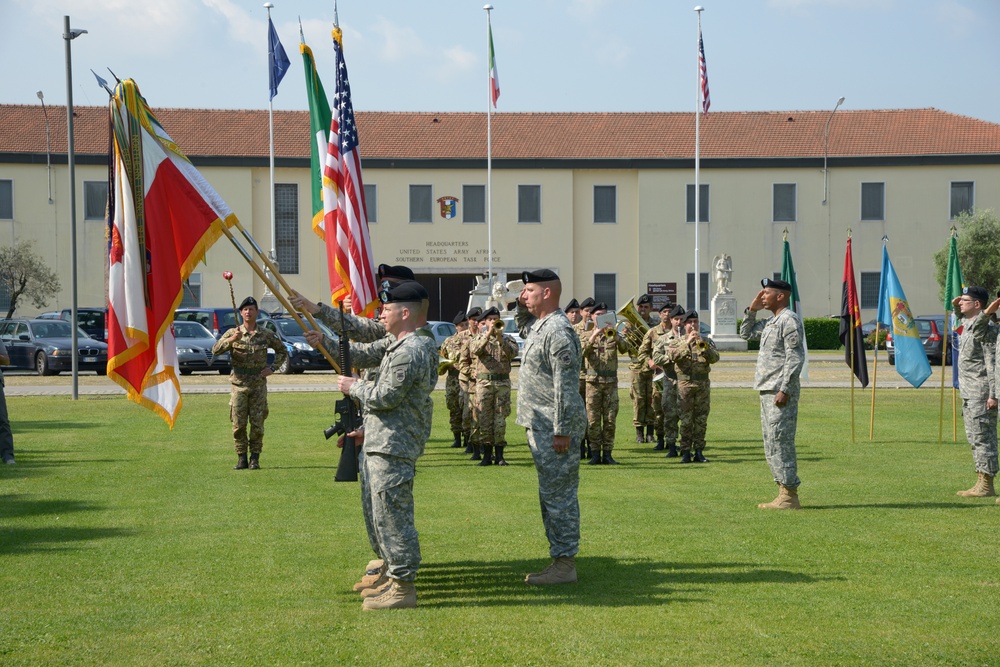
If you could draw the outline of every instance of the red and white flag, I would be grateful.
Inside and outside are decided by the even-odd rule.
[[[237,220],[227,205],[175,145],[150,110],[133,80],[129,79],[119,83],[109,104],[114,148],[108,210],[109,313],[108,322],[108,376],[126,390],[130,399],[158,413],[172,428],[181,407],[180,387],[177,377],[177,354],[172,328],[174,310],[181,304],[183,284],[211,245],[224,233],[222,225],[232,226]]]
[[[498,71],[496,64],[493,41],[492,34],[492,28],[490,24],[489,29],[489,47],[490,89],[491,97],[494,108],[496,108],[498,99],[500,95],[500,87]]]
[[[364,195],[360,154],[358,148],[358,135],[351,99],[347,68],[343,57],[342,31],[336,26],[333,31],[336,76],[331,109],[332,114],[329,144],[323,173],[324,235],[327,249],[328,269],[332,298],[334,302],[342,300],[350,295],[353,313],[368,316],[373,315],[378,304],[375,276]]]
[[[700,77],[701,101],[702,113],[708,114],[711,102],[710,101],[709,84],[707,74],[707,66],[702,36],[699,26],[699,69]]]

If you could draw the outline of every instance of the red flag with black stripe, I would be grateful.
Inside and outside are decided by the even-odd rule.
[[[842,289],[842,305],[840,319],[839,337],[845,348],[845,360],[864,388],[869,382],[859,301],[855,278],[852,255],[852,240],[847,238]]]

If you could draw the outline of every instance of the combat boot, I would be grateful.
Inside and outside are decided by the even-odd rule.
[[[603,463],[600,449],[593,449],[589,460],[588,465],[598,465]]]
[[[581,441],[580,448],[580,455],[582,459],[588,458],[586,440]]]
[[[699,463],[707,463],[708,459],[704,457],[702,450],[699,449],[694,452],[693,461]]]
[[[234,470],[239,470],[248,469],[249,465],[247,455],[246,453],[239,453],[238,456],[238,463],[234,466]]]
[[[635,443],[645,443],[644,427],[642,426],[636,426],[636,438]]]
[[[573,583],[577,582],[577,575],[574,557],[558,557],[546,568],[540,572],[528,574],[525,578],[525,583],[529,585],[549,585],[556,584]]]
[[[681,463],[684,464],[691,463],[693,459],[690,450],[686,450],[681,452]]]
[[[471,435],[469,431],[464,431],[463,435],[465,446],[464,454],[473,454],[473,446],[471,442]]]
[[[374,570],[378,570],[382,568],[385,563],[384,559],[374,559],[370,560],[365,569],[366,570],[366,574],[370,573]]]
[[[671,442],[667,447],[667,451],[666,458],[674,458],[678,456],[678,452],[677,447],[675,442]]]
[[[996,496],[994,485],[994,477],[982,472],[977,472],[978,477],[976,484],[970,489],[956,492],[958,496],[967,497],[991,497]]]
[[[462,431],[453,431],[454,440],[451,446],[453,448],[460,448],[463,446],[462,439]]]
[[[478,461],[482,459],[481,453],[481,449],[480,444],[476,443],[472,445],[473,449],[473,454],[469,459],[473,461]]]
[[[249,460],[249,469],[256,470],[260,469],[259,458],[261,453],[251,453]]]
[[[656,442],[655,431],[655,427],[652,425],[648,425],[646,428],[646,442],[649,443]]]
[[[605,450],[602,455],[602,463],[606,465],[616,465],[620,464],[612,457],[610,450]]]
[[[769,503],[762,503],[758,504],[758,508],[765,509],[776,509],[781,510],[796,509],[800,509],[801,507],[798,497],[797,488],[792,488],[779,484],[779,493],[777,497]]]
[[[497,445],[495,448],[496,454],[494,458],[494,463],[499,466],[506,466],[510,465],[506,461],[504,457],[505,445]]]
[[[417,607],[417,599],[414,582],[408,581],[402,581],[393,579],[387,589],[378,596],[368,598],[364,600],[362,609],[366,611],[386,609],[409,609]]]
[[[371,587],[380,577],[384,576],[385,572],[384,567],[380,566],[379,567],[367,570],[364,576],[353,586],[353,590],[359,593],[364,590]]]
[[[665,449],[664,442],[664,438],[662,434],[657,437],[657,442],[656,446],[652,449],[655,451],[661,451]]]
[[[480,462],[477,464],[480,466],[489,466],[493,464],[493,447],[489,445],[484,445],[482,448],[482,456]]]
[[[379,577],[368,586],[360,591],[360,596],[363,598],[376,597],[385,591],[391,584],[393,580],[388,577],[387,573],[384,571],[380,573]]]

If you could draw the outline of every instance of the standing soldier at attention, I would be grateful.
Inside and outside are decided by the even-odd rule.
[[[483,313],[479,335],[470,341],[470,349],[474,358],[473,373],[476,380],[476,395],[480,442],[483,450],[480,466],[495,464],[502,466],[508,465],[504,458],[506,421],[511,411],[511,384],[510,379],[511,363],[519,351],[517,342],[503,333],[505,324],[497,307],[491,307]]]
[[[631,374],[631,384],[630,395],[633,402],[633,424],[636,430],[636,443],[655,442],[655,427],[652,398],[652,379],[654,374],[652,370],[639,356],[639,350],[632,348],[629,367]],[[648,294],[644,294],[636,300],[636,309],[640,317],[650,329],[656,322],[650,316],[652,301]],[[644,335],[643,331],[638,335]]]
[[[645,335],[639,349],[638,360],[649,368],[655,378],[657,372],[663,370],[655,365],[652,359],[653,348],[658,338],[670,331],[672,327],[670,313],[673,306],[668,300],[659,310],[660,320],[658,324],[650,328]],[[652,396],[654,427],[656,438],[656,444],[653,449],[657,451],[663,450],[665,446],[664,440],[663,383],[654,381],[652,385]]]
[[[440,356],[450,362],[446,371],[446,402],[449,412],[450,424],[454,439],[452,447],[460,449],[463,445],[463,423],[464,403],[467,399],[467,392],[463,391],[459,379],[459,370],[457,364],[460,354],[460,346],[462,335],[468,328],[468,320],[465,311],[460,311],[453,319],[457,332],[444,340],[440,349]]]
[[[282,365],[287,357],[286,347],[273,331],[257,328],[258,304],[251,295],[241,302],[239,309],[244,323],[225,332],[213,348],[213,356],[230,351],[231,367],[230,381],[232,385],[230,403],[234,442],[238,460],[234,469],[260,469],[259,460],[263,445],[264,422],[268,415],[267,388],[266,378],[274,372],[274,367]],[[267,364],[268,347],[274,350],[274,359],[272,365]],[[247,457],[248,449],[250,454],[249,462]]]
[[[664,321],[670,324],[666,332],[658,337],[654,343],[651,358],[652,363],[663,371],[661,407],[662,405],[664,437],[667,459],[679,456],[676,443],[679,431],[679,405],[676,367],[667,354],[668,345],[681,336],[683,323],[686,313],[680,305],[675,305],[667,312],[661,312],[661,327]]]
[[[997,328],[990,320],[1000,304],[1000,299],[988,305],[989,295],[985,288],[972,286],[964,288],[961,296],[954,299],[953,305],[962,315],[962,329],[959,338],[958,368],[963,417],[977,475],[977,483],[969,489],[958,491],[957,495],[965,497],[995,497],[994,479],[998,470],[997,423],[998,405],[994,371],[997,333]]]
[[[593,325],[590,315],[591,311],[596,303],[592,297],[587,297],[580,305],[580,320],[571,327],[577,336],[581,346],[586,335],[588,335]],[[586,361],[583,360],[581,366],[579,377],[579,392],[582,399],[585,403],[587,382],[586,381]],[[585,432],[580,444],[580,454],[581,458],[588,458],[591,453],[591,449],[588,434]]]
[[[674,338],[666,349],[667,358],[674,363],[677,379],[678,402],[681,424],[681,463],[708,462],[703,453],[708,416],[710,411],[710,367],[720,359],[713,341],[703,339],[700,334],[698,312],[694,309],[684,316],[685,335]]]
[[[463,338],[459,361],[460,376],[464,375],[466,379],[468,396],[467,400],[468,410],[463,421],[463,427],[468,434],[466,453],[472,453],[470,460],[477,461],[481,460],[481,448],[479,426],[478,404],[476,399],[477,385],[474,366],[474,357],[471,350],[472,341],[480,334],[481,319],[483,312],[482,308],[475,307],[469,311],[469,326],[467,338]]]
[[[798,490],[800,482],[797,472],[795,441],[800,384],[800,375],[805,359],[805,334],[801,320],[789,305],[791,285],[785,281],[765,278],[761,281],[762,289],[745,312],[746,316],[740,327],[740,336],[746,340],[760,338],[760,347],[756,368],[754,388],[760,392],[760,409],[765,455],[775,481],[779,487],[779,495],[771,502],[757,505],[763,509],[800,509]],[[765,322],[756,322],[756,312],[763,308],[771,311],[774,316]]]
[[[571,324],[575,326],[577,324],[582,320],[581,306],[574,297],[567,305],[564,311]]]
[[[616,421],[619,409],[618,382],[618,356],[626,351],[624,342],[610,325],[597,328],[596,317],[607,312],[607,306],[602,302],[594,307],[590,315],[595,321],[594,330],[584,337],[582,352],[587,368],[586,408],[591,455],[589,465],[605,464],[610,465],[618,464],[611,454],[614,446]]]

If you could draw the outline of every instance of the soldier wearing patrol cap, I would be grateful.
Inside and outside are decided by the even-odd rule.
[[[266,378],[274,372],[274,367],[282,365],[287,357],[286,348],[275,332],[257,327],[258,304],[254,297],[249,296],[240,303],[239,310],[244,323],[225,332],[213,348],[213,356],[226,352],[230,352],[231,368],[230,381],[232,386],[230,403],[234,442],[238,460],[234,469],[260,469],[259,460],[263,445],[264,422],[268,415],[267,390]],[[271,365],[267,363],[268,348],[274,349],[274,359]]]
[[[449,410],[450,424],[454,439],[452,448],[462,448],[464,403],[467,399],[467,393],[463,392],[459,380],[459,370],[457,364],[460,354],[460,348],[461,334],[468,329],[469,321],[465,311],[461,311],[454,317],[453,322],[456,328],[456,333],[443,340],[440,350],[440,356],[450,362],[446,369],[446,403]]]
[[[805,361],[805,334],[801,320],[789,305],[791,285],[785,281],[765,278],[761,282],[762,288],[745,312],[745,317],[740,328],[740,336],[746,340],[761,339],[753,387],[760,392],[761,418],[765,455],[775,481],[779,487],[779,495],[769,503],[760,503],[758,507],[764,509],[799,509],[797,462],[795,444],[801,371]],[[756,315],[760,309],[770,310],[774,316],[764,322],[757,322]]]

